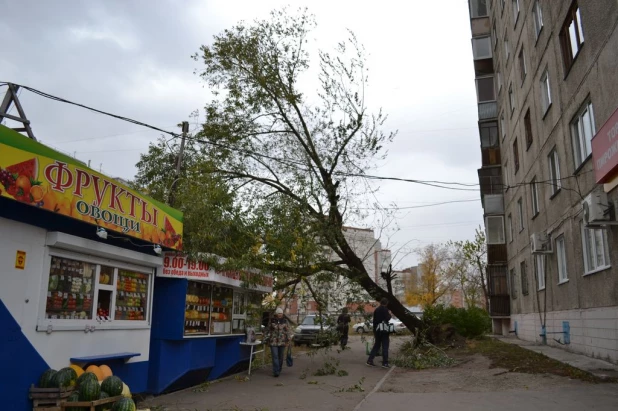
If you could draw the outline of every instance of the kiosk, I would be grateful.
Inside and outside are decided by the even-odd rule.
[[[27,393],[31,384],[36,384],[41,374],[48,368],[58,369],[73,364],[82,366],[107,364],[134,392],[147,392],[150,358],[152,311],[155,304],[166,304],[165,300],[156,301],[153,297],[156,272],[164,267],[161,251],[179,249],[182,243],[182,214],[135,191],[115,180],[92,170],[77,160],[51,149],[4,126],[0,126],[0,330],[0,361],[3,371],[0,381],[0,396],[3,400],[3,409],[20,411],[32,409]]]

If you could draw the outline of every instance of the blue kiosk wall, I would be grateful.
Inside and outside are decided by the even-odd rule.
[[[249,350],[238,343],[244,340],[244,335],[231,335],[205,336],[184,338],[184,329],[185,301],[189,283],[187,279],[179,279],[156,277],[154,290],[149,368],[149,392],[159,394],[186,388],[248,368]]]

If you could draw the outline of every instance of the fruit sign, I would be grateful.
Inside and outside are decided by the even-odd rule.
[[[153,243],[174,249],[182,249],[182,213],[156,201],[140,194],[115,180],[94,171],[72,158],[55,151],[8,128],[0,125],[0,196],[11,199],[115,231]]]

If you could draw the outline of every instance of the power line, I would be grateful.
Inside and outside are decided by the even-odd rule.
[[[456,203],[472,202],[481,201],[480,197],[479,199],[461,200],[455,200],[428,204],[415,206],[397,207],[380,207],[377,209],[386,210],[399,210],[414,209],[431,207],[441,205]],[[353,208],[359,210],[376,209],[374,208]]]

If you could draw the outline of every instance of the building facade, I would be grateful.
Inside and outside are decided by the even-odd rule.
[[[482,161],[479,177],[487,233],[490,310],[496,333],[514,332],[519,338],[563,347],[570,350],[618,362],[618,229],[615,224],[618,177],[618,78],[615,74],[618,60],[618,4],[617,0],[573,1],[524,0],[470,0],[472,43],[478,102]]]

